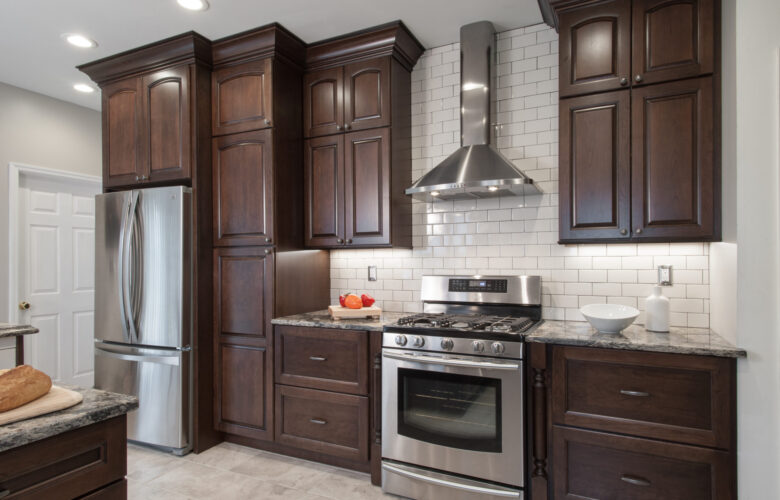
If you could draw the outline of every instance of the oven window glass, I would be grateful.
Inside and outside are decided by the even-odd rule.
[[[398,369],[398,433],[414,439],[455,448],[477,451],[501,452],[501,381],[496,379],[408,369]]]

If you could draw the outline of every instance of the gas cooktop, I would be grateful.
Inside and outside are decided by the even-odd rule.
[[[431,329],[447,329],[462,330],[472,332],[485,332],[515,334],[523,333],[534,325],[535,321],[528,317],[521,317],[475,314],[422,313],[414,315],[403,317],[393,326],[397,328],[405,327]]]

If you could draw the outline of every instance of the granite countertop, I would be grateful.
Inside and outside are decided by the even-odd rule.
[[[387,312],[383,312],[379,319],[366,318],[352,319],[333,320],[326,309],[313,312],[300,314],[272,319],[272,324],[279,325],[345,329],[354,330],[382,331],[384,325],[396,322],[401,317],[410,315],[409,313]]]
[[[618,334],[609,334],[599,333],[588,322],[560,321],[551,321],[547,320],[525,337],[527,342],[532,342],[578,346],[585,346],[616,349],[717,356],[722,357],[744,357],[748,354],[742,349],[736,347],[729,342],[707,328],[671,328],[669,333],[648,332],[642,325],[632,325]]]
[[[0,338],[15,336],[38,333],[39,331],[38,329],[30,325],[15,325],[4,323],[0,323]]]
[[[138,408],[138,401],[136,397],[94,389],[68,386],[59,386],[83,394],[83,402],[66,409],[36,417],[0,426],[0,452],[21,446],[72,430],[80,428],[121,415]]]

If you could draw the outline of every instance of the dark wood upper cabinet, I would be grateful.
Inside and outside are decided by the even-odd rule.
[[[634,237],[651,239],[660,238],[713,238],[715,229],[714,183],[715,165],[713,154],[713,93],[712,78],[706,77],[645,87],[632,91],[632,213]]]
[[[304,78],[304,136],[313,137],[337,133],[343,129],[344,121],[344,98],[343,71],[341,67],[320,70],[307,73]]]
[[[344,122],[346,130],[362,130],[390,125],[390,58],[380,58],[349,64],[344,67]]]
[[[630,0],[613,0],[586,7],[563,11],[559,14],[560,22],[559,26],[560,96],[565,97],[589,93],[613,90],[629,86],[631,75],[631,5]]]
[[[144,153],[143,163],[147,169],[147,179],[154,182],[190,178],[191,166],[190,141],[191,141],[190,102],[189,98],[190,88],[189,66],[179,66],[150,74],[142,77],[144,136],[141,142]]]
[[[253,61],[236,66],[229,66],[215,70],[212,74],[212,135],[221,135],[247,131],[271,126],[273,118],[272,77],[272,58],[268,58],[258,61]]]
[[[625,238],[630,236],[630,186],[631,182],[630,147],[630,93],[624,90],[562,100],[560,104],[560,168],[559,172],[560,192],[560,241],[607,238]]]
[[[307,194],[305,198],[305,210],[306,244],[312,246],[334,246],[343,244],[345,239],[344,226],[344,135],[335,135],[305,140],[304,160],[305,170],[305,187]]]
[[[714,0],[633,0],[633,42],[632,69],[634,84],[649,84],[711,74],[714,70]]]
[[[212,152],[213,156],[214,246],[256,245],[268,245],[273,243],[273,229],[274,219],[272,198],[273,194],[273,147],[271,130],[261,130],[213,138]]]
[[[344,139],[345,146],[344,159],[344,203],[345,241],[347,245],[390,245],[390,160],[390,130],[385,128],[345,134]]]
[[[102,89],[103,181],[104,187],[127,185],[136,183],[144,172],[142,165],[140,147],[142,128],[141,124],[142,96],[140,79],[134,77],[106,85]]]

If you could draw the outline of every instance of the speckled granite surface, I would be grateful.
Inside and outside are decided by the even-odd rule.
[[[15,325],[4,323],[0,323],[0,338],[30,334],[34,334],[40,331],[38,329],[30,325]]]
[[[136,397],[93,389],[68,386],[60,386],[81,393],[84,398],[82,402],[70,408],[33,418],[0,426],[0,452],[21,446],[72,430],[80,428],[124,414],[138,407],[138,401]]]
[[[355,330],[382,331],[384,325],[395,322],[403,316],[408,316],[410,313],[383,312],[381,318],[377,319],[364,318],[356,319],[351,319],[333,320],[330,316],[327,310],[323,310],[313,312],[294,315],[273,319],[271,324],[281,325],[346,329]]]
[[[632,325],[618,334],[605,334],[597,332],[588,322],[556,321],[546,321],[526,337],[525,341],[565,345],[598,347],[616,349],[717,356],[724,357],[746,357],[746,351],[738,348],[710,330],[701,328],[671,328],[669,333],[659,333],[649,332],[639,325]]]

